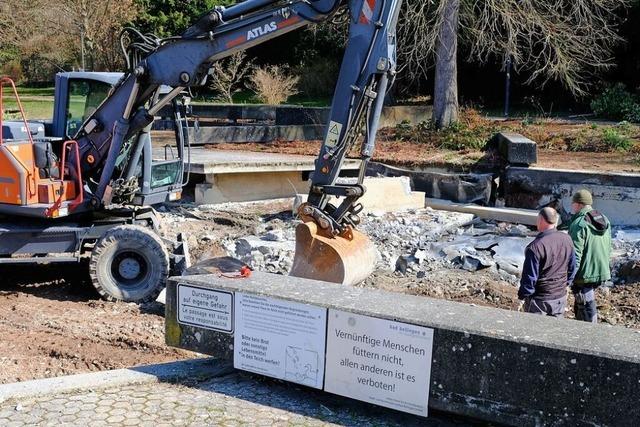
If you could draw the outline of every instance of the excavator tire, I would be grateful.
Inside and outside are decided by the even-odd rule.
[[[106,232],[98,241],[92,251],[89,268],[90,275],[94,286],[102,297],[108,300],[142,303],[155,300],[166,285],[170,265],[168,252],[159,237],[147,228],[134,225],[124,225],[115,227]]]

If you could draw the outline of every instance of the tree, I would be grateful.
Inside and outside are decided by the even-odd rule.
[[[87,68],[97,71],[102,70],[116,70],[121,68],[121,55],[117,40],[121,27],[135,17],[136,9],[132,0],[60,0],[53,2],[42,0],[4,0],[0,4],[0,47],[12,47],[16,58],[20,58],[22,69],[30,80],[49,80],[53,72],[72,67],[81,68],[84,50]]]
[[[460,0],[446,0],[443,4],[441,23],[435,46],[436,64],[435,93],[433,109],[433,121],[438,128],[447,126],[458,121],[458,96],[457,75],[458,19],[460,4]]]
[[[436,61],[450,60],[457,47],[452,44],[458,40],[466,52],[469,60],[484,63],[495,59],[504,65],[509,58],[516,70],[529,76],[527,83],[543,84],[550,80],[559,81],[576,96],[586,95],[594,76],[613,65],[612,48],[622,40],[617,33],[618,12],[629,4],[629,0],[417,0],[411,2],[406,2],[399,30],[400,46],[400,63],[405,65],[404,71],[409,79],[415,79],[426,74],[431,59],[435,57]],[[439,72],[435,84],[434,103],[441,104],[441,97],[449,98],[456,90],[452,83],[455,78],[445,72]],[[456,28],[451,21],[455,7],[459,1],[459,7],[457,32],[459,37],[450,37],[450,31]],[[451,113],[441,114],[442,124],[446,126],[455,115]],[[453,67],[440,64],[442,70],[456,71]],[[455,109],[457,105],[445,102],[448,108]],[[445,52],[450,55],[441,55],[437,52]]]
[[[233,95],[246,77],[250,75],[253,69],[252,61],[246,61],[246,53],[241,51],[223,60],[214,63],[210,72],[209,86],[218,93],[221,99],[229,103],[233,103]]]
[[[118,36],[122,27],[136,16],[136,9],[133,0],[59,0],[54,4],[65,17],[68,24],[61,29],[71,39],[80,39],[80,61],[92,71],[121,69],[122,55],[120,51]],[[85,55],[89,62],[83,59]]]
[[[199,17],[216,6],[228,6],[237,2],[234,0],[191,0],[187,1],[171,0],[134,0],[140,9],[140,13],[134,22],[135,26],[140,28],[143,32],[152,33],[160,37],[167,37],[181,34],[185,30]]]

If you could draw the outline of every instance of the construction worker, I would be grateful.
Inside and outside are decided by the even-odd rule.
[[[571,288],[575,298],[574,308],[576,319],[588,322],[597,323],[597,305],[595,295],[595,290],[611,278],[610,265],[610,259],[612,250],[611,225],[608,219],[601,213],[592,208],[593,198],[590,192],[586,190],[580,190],[572,196],[572,210],[573,216],[569,225],[569,234],[572,238],[575,249],[578,269],[574,282]]]
[[[576,272],[576,260],[575,253],[571,238],[567,234],[557,230],[559,215],[555,209],[548,207],[540,211],[537,220],[538,235],[532,243],[528,245],[525,251],[525,261],[518,296],[521,302],[519,310],[523,308],[526,312],[556,317],[563,317],[567,301],[567,287],[570,286]]]

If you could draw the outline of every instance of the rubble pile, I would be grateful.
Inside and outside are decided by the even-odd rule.
[[[624,229],[614,231],[613,247],[614,251],[612,274],[613,276],[612,281],[617,284],[640,283],[640,230]]]
[[[473,271],[488,269],[495,273],[496,277],[515,283],[524,259],[524,249],[531,240],[533,234],[527,227],[502,224],[494,224],[480,220],[469,214],[435,211],[428,208],[392,214],[368,214],[359,229],[373,241],[379,252],[377,270],[395,272],[401,276],[423,278],[430,270],[446,268]],[[222,244],[228,255],[240,259],[255,269],[272,273],[287,274],[292,266],[295,248],[295,221],[270,221],[257,226],[254,234],[235,239],[226,239]]]
[[[423,279],[431,272],[441,270],[453,270],[488,273],[493,278],[517,285],[524,260],[524,250],[536,235],[535,230],[526,226],[482,220],[470,214],[438,211],[427,208],[418,210],[383,214],[372,213],[365,215],[359,229],[369,237],[378,249],[379,259],[376,270],[380,272],[393,273],[400,278]],[[187,228],[202,221],[220,220],[221,212],[228,214],[225,221],[238,222],[242,227],[230,225],[238,231],[219,238],[208,229],[199,235],[191,236],[192,240],[218,243],[227,255],[241,260],[257,270],[280,274],[288,274],[292,266],[295,250],[295,228],[298,223],[292,215],[255,215],[248,221],[240,212],[247,208],[239,204],[211,206],[184,205],[171,209],[163,208],[161,212],[165,221],[173,228]],[[612,264],[613,284],[640,283],[640,230],[614,229],[614,254]]]

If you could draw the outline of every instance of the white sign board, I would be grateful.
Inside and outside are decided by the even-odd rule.
[[[333,310],[329,310],[327,346],[325,391],[405,412],[426,417],[428,413],[428,402],[432,355],[433,335],[432,329]]]
[[[264,297],[240,293],[236,293],[235,310],[234,362],[235,368],[321,389],[324,377],[324,360],[326,336],[326,323],[327,309]]]
[[[226,333],[233,333],[233,295],[228,292],[216,291],[208,289],[179,284],[177,299],[178,323],[200,327]]]

